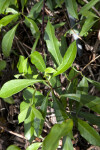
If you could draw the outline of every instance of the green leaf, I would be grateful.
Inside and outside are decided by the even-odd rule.
[[[14,104],[15,103],[13,97],[7,97],[9,98],[4,98],[3,100],[8,103],[10,104]]]
[[[23,101],[20,105],[20,114],[18,116],[19,123],[23,122],[25,119],[27,115],[30,104]]]
[[[58,146],[58,143],[60,139],[62,136],[66,136],[72,129],[73,125],[73,121],[70,119],[68,120],[67,120],[63,122],[60,124],[55,124],[52,128],[49,134],[48,134],[43,142],[43,149],[41,150],[56,150]]]
[[[77,88],[77,92],[75,93],[80,94],[88,94],[88,83],[86,78],[84,76],[78,85]]]
[[[27,119],[25,119],[24,124],[24,132],[25,136],[27,139],[28,140],[31,142],[33,141],[34,137],[34,117],[35,117],[33,112],[31,108],[31,106],[28,112],[29,113]]]
[[[77,19],[78,19],[77,6],[76,0],[65,0],[66,7],[70,15]]]
[[[80,132],[82,137],[84,137],[89,143],[93,145],[100,146],[100,137],[98,133],[99,132],[95,132],[97,131],[93,129],[95,128],[93,128],[86,122],[79,119],[78,120],[78,129]]]
[[[54,76],[56,76],[66,71],[72,64],[76,56],[77,51],[76,42],[75,40],[69,47],[66,53],[65,54],[61,64],[60,65],[57,69],[57,70],[54,74]]]
[[[32,105],[32,110],[35,117],[39,119],[43,119],[43,117],[39,110],[38,110],[33,106]]]
[[[28,146],[26,150],[38,150],[38,149],[41,145],[43,143],[35,143],[31,144],[30,146]]]
[[[25,59],[24,56],[20,56],[19,59],[17,66],[19,73],[28,74],[32,74],[32,71],[30,66],[28,62],[28,58]]]
[[[100,128],[100,116],[94,115],[96,114],[92,114],[85,112],[80,112],[79,115],[80,116],[85,118],[85,120],[89,121],[90,124],[99,126]]]
[[[4,68],[5,70],[6,65],[6,61],[2,60],[0,60],[0,70],[1,72]]]
[[[81,14],[85,12],[91,8],[93,7],[91,6],[93,6],[98,2],[100,1],[98,0],[91,0],[90,2],[82,7],[79,13]]]
[[[53,106],[55,113],[57,121],[58,122],[60,122],[66,120],[68,117],[62,103],[56,98],[54,94],[53,95]]]
[[[11,145],[6,149],[9,150],[22,150],[20,148],[15,145]]]
[[[7,8],[6,11],[6,13],[18,14],[18,11],[14,10],[16,9],[11,8]]]
[[[5,83],[1,89],[0,92],[0,97],[2,98],[6,98],[12,96],[12,95],[17,93],[24,89],[25,88],[36,83],[44,81],[42,80],[27,79],[13,79],[15,80],[11,80]]]
[[[92,80],[88,78],[86,79],[92,84],[99,90],[100,90],[100,83],[96,81]]]
[[[10,15],[8,15],[4,17],[0,20],[0,28],[2,28],[4,26],[9,25],[7,24],[11,23],[11,21],[18,17],[19,13],[18,14]]]
[[[25,6],[27,2],[27,0],[21,0],[22,10],[23,11]]]
[[[60,65],[62,61],[62,57],[60,53],[59,46],[59,42],[55,36],[55,33],[54,28],[51,24],[49,20],[46,27],[46,30],[45,39],[48,49],[48,50],[53,58],[53,59],[57,66],[59,66]]]
[[[40,32],[38,27],[36,23],[31,19],[25,16],[25,23],[30,29],[33,36],[34,34],[35,38],[40,37]]]
[[[5,9],[9,6],[10,2],[10,0],[0,0],[0,14],[4,12]]]
[[[51,67],[47,67],[45,70],[45,73],[54,73],[56,70]]]
[[[98,20],[99,19],[95,19],[95,18],[91,16],[92,17],[88,17],[85,21],[85,22],[82,27],[82,29],[80,33],[80,36],[82,36],[89,31],[89,30]]]
[[[74,150],[73,147],[73,145],[70,137],[68,136],[67,135],[66,140],[65,142],[62,150]]]
[[[4,35],[2,42],[2,50],[5,57],[8,57],[10,54],[13,41],[17,27],[18,27],[18,24],[15,26],[9,31]],[[5,43],[6,43],[6,44],[5,45]]]
[[[36,51],[34,52],[30,55],[32,64],[34,64],[39,71],[44,72],[46,68],[45,62],[44,61],[42,57],[39,52]]]
[[[61,95],[61,97],[67,97],[81,103],[81,104],[86,106],[92,110],[98,113],[100,113],[100,98],[96,96],[89,95],[85,94],[86,95],[82,94],[64,94],[66,95]]]
[[[28,15],[29,18],[36,19],[38,16],[43,6],[43,0],[41,0],[41,1],[35,4],[30,11],[30,13]]]

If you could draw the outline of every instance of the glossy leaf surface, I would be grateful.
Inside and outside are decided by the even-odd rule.
[[[61,64],[60,65],[57,69],[57,70],[54,74],[54,76],[56,76],[64,72],[70,67],[71,67],[72,64],[76,56],[77,51],[76,42],[75,40],[69,47],[66,53],[65,54]]]
[[[13,20],[17,17],[18,17],[19,13],[18,14],[10,15],[8,15],[4,17],[0,20],[0,28],[2,28],[2,27],[7,25]]]
[[[0,97],[2,98],[6,98],[12,96],[14,94],[18,93],[19,92],[28,86],[33,85],[35,83],[42,82],[42,80],[27,79],[13,79],[15,80],[11,80],[5,83],[1,89],[0,92]]]
[[[44,72],[46,68],[46,66],[44,61],[42,57],[39,52],[36,51],[32,53],[30,57],[31,57],[31,61],[33,65],[34,64],[39,71]]]

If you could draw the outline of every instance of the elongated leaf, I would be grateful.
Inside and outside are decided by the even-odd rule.
[[[62,150],[74,150],[73,147],[73,145],[70,137],[68,135],[67,137]]]
[[[66,53],[65,54],[61,64],[57,69],[57,72],[54,73],[54,76],[56,76],[66,71],[72,64],[76,56],[77,51],[76,42],[75,40],[69,47]]]
[[[38,27],[36,23],[31,19],[25,16],[25,20],[26,18],[25,23],[29,28],[30,28],[31,32],[35,37],[39,37],[40,36],[40,32]]]
[[[51,24],[49,20],[46,27],[46,30],[45,39],[48,49],[48,50],[53,58],[53,59],[57,66],[58,65],[59,66],[62,61],[62,57],[60,53],[59,47],[59,43],[56,37],[55,38],[55,33],[54,28]]]
[[[89,143],[93,145],[100,146],[100,137],[98,133],[99,132],[95,132],[97,131],[95,130],[87,123],[86,122],[79,119],[78,120],[78,129],[80,132],[82,137],[84,137]]]
[[[35,143],[31,144],[30,146],[28,146],[26,150],[38,150],[38,149],[41,145],[43,143]]]
[[[29,114],[28,113],[28,117],[29,118],[25,119],[24,124],[24,133],[26,138],[27,138],[31,143],[34,138],[34,117],[35,117],[33,112],[31,108],[30,109],[28,112]]]
[[[95,23],[96,21],[97,23],[98,19],[96,19],[93,17],[88,17],[85,21],[84,26],[83,24],[82,29],[80,33],[80,36],[83,36],[86,32],[90,31],[89,30]]]
[[[64,109],[63,105],[53,94],[53,105],[56,117],[58,123],[59,122],[66,120],[68,117],[65,110]]]
[[[80,102],[81,104],[86,106],[92,110],[98,113],[100,113],[100,98],[96,96],[89,95],[85,94],[86,95],[80,94],[64,94],[66,95],[62,95],[62,97],[67,97],[76,101]]]
[[[100,1],[98,0],[92,0],[87,4],[83,6],[85,7],[82,7],[79,13],[81,13],[81,14],[85,12],[91,8],[93,7],[91,6],[93,6],[98,2]]]
[[[10,2],[10,0],[0,0],[0,14],[4,12],[5,9],[9,6]]]
[[[100,116],[94,115],[96,114],[92,114],[85,112],[81,112],[80,111],[79,116],[86,118],[84,119],[87,120],[90,124],[99,126],[100,128]]]
[[[36,51],[32,53],[30,57],[31,57],[31,61],[33,65],[34,64],[39,71],[44,72],[46,68],[46,66],[44,61],[42,57],[39,52]]]
[[[14,104],[14,100],[13,97],[7,97],[9,98],[4,98],[3,100],[8,103],[10,104]]]
[[[62,124],[57,124],[53,126],[50,132],[47,136],[43,142],[43,149],[41,150],[56,150],[58,146],[58,143],[60,139],[62,136],[66,136],[72,129],[73,125],[73,121],[70,119],[68,120],[67,120],[61,123]]]
[[[11,145],[6,149],[9,150],[22,150],[20,148],[15,145]]]
[[[29,18],[36,19],[38,16],[42,8],[43,4],[43,0],[41,0],[41,1],[35,4],[32,8],[28,16]]]
[[[2,42],[2,50],[5,57],[8,57],[10,54],[13,41],[17,27],[18,27],[18,24],[15,26],[9,31],[4,35]],[[6,44],[5,45],[5,43],[6,43]]]
[[[43,117],[39,110],[38,111],[35,107],[31,107],[33,112],[34,116],[39,119],[43,119]]]
[[[8,15],[4,17],[0,20],[0,28],[2,28],[2,27],[7,25],[8,24],[17,17],[18,17],[19,13],[18,14],[10,15]]]
[[[5,83],[1,89],[0,92],[0,97],[2,98],[6,98],[12,96],[12,95],[17,93],[24,89],[25,88],[29,86],[34,84],[35,83],[42,82],[42,80],[27,79],[13,79],[15,80],[11,80]]]
[[[65,0],[66,7],[70,15],[77,19],[78,19],[77,6],[76,0]]]
[[[86,79],[98,89],[100,90],[100,82],[95,81],[88,78]]]

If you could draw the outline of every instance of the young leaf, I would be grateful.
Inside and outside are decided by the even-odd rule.
[[[82,29],[80,33],[80,36],[82,36],[87,32],[88,32],[91,27],[99,20],[97,19],[95,19],[95,18],[91,16],[92,17],[88,17],[85,21],[85,22],[82,27]]]
[[[15,145],[11,145],[6,149],[9,150],[22,150],[20,148]]]
[[[51,24],[49,20],[46,27],[46,30],[45,39],[48,49],[48,50],[53,58],[53,59],[57,66],[59,66],[62,61],[62,57],[60,53],[59,47],[59,43],[56,37],[55,38],[55,33],[54,28]]]
[[[25,149],[27,150],[38,150],[38,149],[41,145],[43,143],[34,143],[32,144]]]
[[[0,92],[0,97],[2,98],[6,98],[12,96],[12,95],[17,93],[24,89],[25,88],[36,83],[44,81],[42,80],[27,79],[13,79],[15,80],[11,80],[5,83],[1,89]]]
[[[86,122],[79,119],[78,120],[78,129],[80,132],[81,136],[85,138],[89,143],[93,145],[100,146],[100,137],[97,131],[95,130],[93,129],[95,128],[93,128]]]
[[[77,6],[76,0],[65,0],[66,7],[70,15],[77,19],[78,19]]]
[[[43,0],[41,0],[41,1],[35,4],[30,11],[30,14],[29,12],[28,17],[33,19],[34,20],[37,18],[43,6]]]
[[[46,68],[45,62],[44,61],[42,57],[39,52],[36,51],[34,52],[30,55],[32,64],[34,64],[39,71],[44,72]]]
[[[91,8],[93,7],[91,6],[93,6],[98,2],[100,1],[98,0],[91,0],[91,1],[87,3],[87,4],[82,7],[79,13],[81,14],[85,12]]]
[[[57,70],[54,74],[54,76],[56,76],[66,71],[72,64],[76,56],[77,51],[76,42],[75,40],[69,47],[66,53],[65,54],[61,64],[57,69]]]
[[[4,35],[2,42],[2,50],[5,57],[8,57],[10,54],[13,41],[17,27],[18,27],[18,24],[15,26],[9,31]],[[5,45],[5,43],[6,43],[6,44]]]
[[[66,140],[65,142],[62,150],[74,150],[73,147],[73,145],[70,137],[68,136],[67,135]]]
[[[58,146],[58,143],[60,139],[62,136],[66,136],[72,129],[73,125],[73,121],[70,119],[68,120],[67,120],[63,122],[60,124],[55,124],[52,128],[49,134],[48,134],[43,142],[43,146],[42,150],[56,150]]]
[[[2,27],[7,25],[8,24],[13,20],[18,17],[19,13],[12,15],[8,15],[4,17],[0,20],[0,28],[2,28]]]

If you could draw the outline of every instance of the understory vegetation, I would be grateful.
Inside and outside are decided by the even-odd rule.
[[[25,0],[0,0],[0,76],[0,150],[91,150],[93,149],[98,150],[100,146],[100,68],[100,0]]]

